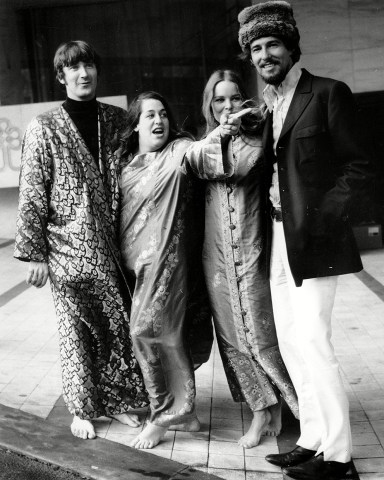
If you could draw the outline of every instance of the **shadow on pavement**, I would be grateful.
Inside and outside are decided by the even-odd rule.
[[[186,465],[113,442],[99,438],[89,441],[85,441],[77,438],[72,435],[67,425],[53,423],[22,411],[11,408],[0,404],[0,449],[9,450],[14,453],[31,458],[58,468],[72,473],[76,473],[82,477],[98,480],[164,480],[168,479],[177,480],[218,480],[219,477],[196,470]],[[9,480],[13,477],[0,477]],[[56,479],[66,477],[50,477]],[[14,477],[19,480],[23,477]],[[37,479],[43,480],[44,476]],[[25,477],[29,480],[33,477]]]

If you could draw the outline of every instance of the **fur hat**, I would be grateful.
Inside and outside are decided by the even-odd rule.
[[[261,3],[255,4],[242,10],[237,17],[240,24],[239,35],[239,42],[243,51],[255,39],[268,36],[275,36],[287,39],[299,44],[300,37],[293,14],[292,6],[287,1],[269,1]]]

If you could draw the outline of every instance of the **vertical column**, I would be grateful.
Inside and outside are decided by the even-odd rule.
[[[24,85],[21,68],[20,41],[17,23],[17,16],[14,5],[10,2],[1,0],[0,5],[0,96],[0,105],[10,105],[24,103],[23,86]]]

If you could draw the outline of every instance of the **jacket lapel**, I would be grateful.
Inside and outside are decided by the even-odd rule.
[[[287,132],[292,128],[299,118],[313,96],[312,87],[312,75],[304,69],[303,70],[299,82],[297,86],[285,119],[279,139],[279,142]]]

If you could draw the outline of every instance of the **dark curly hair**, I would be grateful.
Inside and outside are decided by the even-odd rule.
[[[172,141],[178,138],[187,137],[193,139],[193,138],[189,133],[179,129],[168,103],[163,96],[156,92],[152,91],[146,91],[135,97],[128,107],[128,127],[123,132],[120,137],[120,146],[118,153],[122,163],[126,163],[129,156],[137,151],[139,143],[139,134],[135,131],[135,127],[138,125],[142,108],[142,104],[144,100],[152,99],[160,101],[166,111],[169,122],[169,136],[163,148]]]
[[[299,43],[294,39],[277,35],[272,35],[279,39],[284,45],[288,50],[292,51],[291,57],[293,64],[297,63],[300,59],[302,52]],[[249,61],[253,67],[254,66],[252,60],[250,47],[250,43],[243,47],[243,52],[237,57],[241,60],[248,62]],[[255,37],[252,41],[256,39]]]

